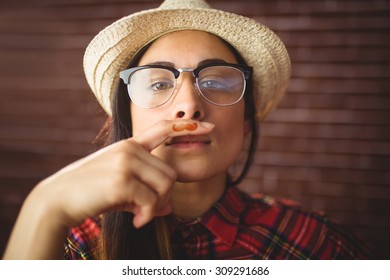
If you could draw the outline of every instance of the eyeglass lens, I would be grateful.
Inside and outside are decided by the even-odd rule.
[[[232,105],[240,100],[245,89],[245,79],[243,74],[239,69],[228,66],[211,66],[201,70],[196,79],[196,85],[199,91],[204,98],[211,103],[223,106]],[[140,107],[149,108],[153,108],[161,105],[167,102],[175,91],[177,81],[173,72],[167,69],[155,67],[157,68],[146,68],[140,69],[132,73],[128,86],[128,92],[133,102]]]

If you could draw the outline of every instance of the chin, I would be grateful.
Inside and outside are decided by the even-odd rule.
[[[206,181],[215,179],[221,176],[226,177],[226,174],[225,169],[221,168],[221,170],[206,168],[203,167],[207,166],[211,166],[209,165],[203,165],[201,168],[197,169],[196,167],[192,166],[185,168],[182,166],[179,168],[174,167],[177,173],[177,180],[175,181],[182,183],[193,183]]]
[[[178,176],[176,181],[178,182],[185,183],[200,182],[206,180],[211,177],[210,175],[202,174],[194,174],[194,172],[183,172],[177,171]]]
[[[213,170],[207,170],[204,165],[198,166],[200,165],[190,164],[181,164],[180,166],[176,165],[171,165],[175,170],[177,174],[177,181],[185,183],[202,181],[213,176],[213,172],[209,172]]]

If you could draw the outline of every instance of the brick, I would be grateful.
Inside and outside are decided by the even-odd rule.
[[[270,122],[271,116],[269,116],[266,122],[262,123],[261,128],[261,135],[268,137],[267,136],[291,138],[330,139],[359,140],[367,140],[380,139],[387,142],[390,138],[390,130],[386,129],[388,126],[380,125],[362,125],[360,126],[344,124],[335,124],[313,123],[294,123]],[[278,114],[276,112],[272,114]]]
[[[258,151],[258,157],[262,157],[263,151],[282,152],[297,152],[319,154],[328,154],[335,155],[333,154],[354,155],[364,155],[371,156],[375,155],[379,156],[390,155],[389,141],[369,141],[352,139],[348,140],[330,139],[318,139],[294,138],[295,139],[279,137],[262,137]]]
[[[388,28],[389,3],[385,0],[363,1],[330,1],[288,0],[268,1],[209,0],[211,5],[253,17],[270,26],[285,42],[292,61],[292,77],[286,97],[275,112],[269,115],[260,126],[262,135],[252,169],[240,187],[248,192],[262,192],[295,200],[308,209],[325,211],[330,218],[353,230],[358,236],[373,241],[374,247],[389,259],[390,243],[387,238],[390,232],[389,153],[390,132],[389,128],[390,90],[389,70],[390,61]],[[120,17],[145,8],[155,8],[161,1],[143,1],[77,0],[1,1],[0,7],[0,94],[0,208],[0,221],[2,225],[0,232],[0,255],[25,196],[37,182],[71,162],[93,151],[96,147],[93,142],[105,116],[86,83],[82,69],[82,59],[85,47],[99,30]]]
[[[376,46],[336,46],[332,47],[326,46],[311,47],[297,46],[296,47],[290,46],[288,48],[289,54],[291,58],[295,62],[293,66],[295,68],[295,63],[300,62],[317,63],[315,62],[326,63],[332,62],[337,63],[354,63],[358,62],[363,63],[390,63],[390,54],[387,47],[378,45]]]
[[[292,77],[292,78],[288,86],[288,91],[297,92],[303,92],[310,93],[314,95],[318,93],[325,93],[331,96],[334,94],[375,94],[373,95],[382,94],[387,94],[390,88],[390,83],[389,79],[338,79],[334,78],[324,79],[307,79]]]
[[[330,109],[355,110],[390,110],[390,96],[385,94],[374,95],[342,94],[337,94],[315,93],[315,94],[307,92],[289,92],[280,104],[278,108],[295,108]]]

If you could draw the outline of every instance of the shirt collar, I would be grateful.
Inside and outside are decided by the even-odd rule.
[[[245,207],[245,203],[241,192],[235,187],[228,187],[225,192],[216,204],[211,208],[201,217],[192,221],[184,221],[188,224],[199,223],[206,227],[206,228],[223,242],[230,247],[232,246],[236,238],[239,226],[240,218],[241,214]],[[170,219],[170,227],[173,232],[179,224],[183,224],[183,222],[178,219]]]

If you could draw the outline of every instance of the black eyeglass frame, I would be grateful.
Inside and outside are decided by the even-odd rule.
[[[177,80],[182,72],[191,72],[196,81],[195,85],[196,85],[197,90],[204,99],[208,102],[217,106],[229,106],[233,105],[237,103],[241,100],[244,95],[246,89],[246,85],[247,81],[251,79],[253,74],[253,68],[250,66],[241,64],[237,64],[218,62],[210,63],[199,66],[195,69],[191,68],[179,68],[177,69],[169,66],[163,65],[148,65],[140,66],[129,68],[124,70],[119,73],[120,79],[129,86],[132,74],[140,70],[145,69],[157,68],[158,69],[164,69],[168,70],[174,74],[175,80]],[[239,70],[243,74],[244,80],[244,86],[243,91],[239,99],[235,102],[231,104],[218,104],[211,101],[206,97],[204,95],[200,89],[199,89],[197,81],[198,81],[199,73],[203,70],[209,67],[213,67],[216,66],[225,66],[234,68]],[[173,91],[170,97],[163,103],[159,105],[152,107],[145,107],[148,108],[153,108],[161,106],[167,102],[171,97],[173,95],[174,91]],[[132,93],[128,92],[130,99],[131,98],[131,94]]]

